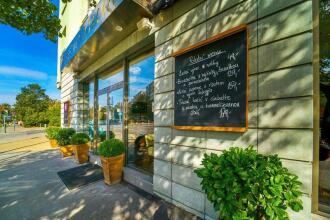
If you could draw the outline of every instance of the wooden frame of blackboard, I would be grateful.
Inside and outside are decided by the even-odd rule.
[[[249,38],[249,34],[248,29],[246,24],[245,24],[238,26],[221,33],[218,34],[212,37],[185,48],[181,49],[178,51],[173,53],[171,57],[175,57],[183,54],[211,43],[229,36],[242,31],[246,31],[246,59],[247,57],[246,64],[246,114],[245,118],[246,120],[245,127],[220,127],[198,126],[171,126],[172,128],[182,130],[189,130],[210,131],[214,131],[237,132],[246,132],[248,129],[248,108],[249,86],[249,54],[248,52],[249,48],[249,44],[248,40]]]

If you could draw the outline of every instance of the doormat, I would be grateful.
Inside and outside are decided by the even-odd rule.
[[[85,165],[58,172],[57,174],[65,185],[70,190],[84,186],[94,182],[96,182],[104,179],[103,175],[103,171],[101,167],[97,165],[89,163]]]

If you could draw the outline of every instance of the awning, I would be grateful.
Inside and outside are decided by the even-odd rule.
[[[61,63],[60,67],[62,72],[80,72],[101,56],[108,50],[137,29],[137,22],[144,17],[151,18],[152,16],[148,10],[139,4],[131,0],[101,0],[83,24],[77,34],[63,53],[61,57]]]

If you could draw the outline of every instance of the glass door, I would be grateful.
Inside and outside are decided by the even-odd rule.
[[[151,174],[153,173],[154,137],[154,123],[153,112],[154,90],[154,67],[155,59],[153,54],[148,56],[140,57],[139,59],[129,63],[128,90],[128,135],[127,166],[135,168]]]
[[[118,71],[114,73],[113,72],[103,75],[99,79],[98,102],[99,103],[98,116],[98,142],[100,143],[111,138],[115,138],[123,140],[123,88],[124,84],[123,79],[123,71]]]

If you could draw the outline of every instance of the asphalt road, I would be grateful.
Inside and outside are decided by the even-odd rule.
[[[2,127],[0,130],[0,143],[5,143],[14,141],[18,140],[27,139],[33,138],[40,137],[44,136],[44,128],[25,128],[17,127],[14,132],[13,127],[9,127],[8,129],[7,127],[7,133],[4,133],[4,131]]]

